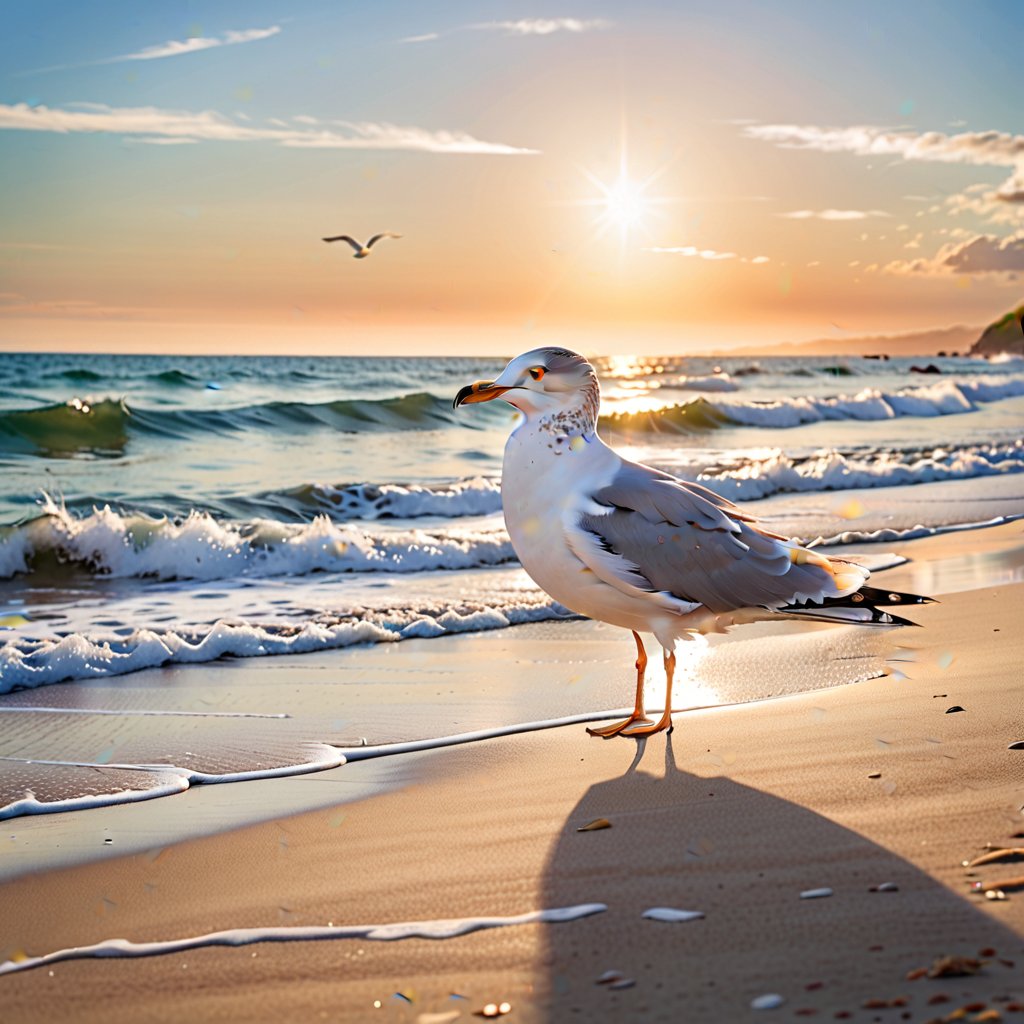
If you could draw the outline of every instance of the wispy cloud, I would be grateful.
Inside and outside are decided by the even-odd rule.
[[[562,32],[578,34],[588,32],[605,30],[612,27],[613,22],[604,19],[548,18],[524,18],[526,19],[496,21],[468,24],[441,31],[429,32],[400,39],[401,43],[419,43],[433,41],[450,34],[467,31],[499,32],[510,36],[546,36]]]
[[[782,148],[814,150],[834,153],[843,152],[865,156],[892,156],[911,161],[925,161],[1014,168],[1010,178],[989,195],[985,204],[975,203],[975,211],[997,221],[1006,218],[999,215],[997,203],[1024,203],[1024,135],[1001,132],[993,130],[953,134],[864,126],[842,128],[784,124],[757,124],[742,126],[741,133],[746,137],[771,143]]]
[[[866,219],[872,217],[888,217],[889,213],[879,210],[855,210],[825,209],[820,211],[808,210],[798,210],[780,213],[777,215],[784,218],[801,220],[806,219],[818,219],[828,221],[853,221]]]
[[[229,142],[268,142],[291,148],[402,150],[457,154],[506,155],[534,154],[536,150],[480,140],[464,132],[426,129],[385,123],[342,121],[322,122],[316,127],[306,125],[261,127],[245,124],[214,111],[188,112],[149,107],[133,108],[112,108],[102,104],[73,104],[74,109],[0,104],[0,129],[68,133],[110,133],[152,143],[212,141]]]
[[[646,247],[644,251],[659,254],[673,255],[698,258],[703,260],[714,261],[737,259],[742,262],[748,262],[754,264],[761,264],[769,262],[769,258],[765,256],[748,257],[740,256],[734,252],[720,251],[709,249],[699,249],[693,246],[672,246],[670,247]]]
[[[208,49],[251,42],[268,38],[281,33],[281,26],[274,25],[267,28],[258,28],[239,30],[229,30],[217,36],[193,36],[183,40],[173,40],[144,48],[136,52],[108,58],[102,63],[159,59],[182,55]]]
[[[811,149],[827,152],[846,152],[862,155],[894,155],[910,160],[971,163],[980,165],[1013,166],[1024,161],[1024,136],[994,131],[970,132],[951,135],[939,132],[916,132],[867,126],[836,128],[775,124],[746,125],[741,132],[748,137],[772,143],[783,148]]]
[[[1015,280],[1018,273],[1024,272],[1024,231],[1002,238],[992,235],[976,235],[960,242],[949,243],[941,248],[934,257],[917,259],[910,261],[894,261],[884,268],[888,273],[929,275],[964,274],[1007,275],[1008,280]]]
[[[191,36],[183,40],[172,40],[146,47],[134,52],[75,64],[57,65],[40,68],[20,73],[29,75],[61,70],[131,61],[143,61],[180,56],[214,48],[237,45],[269,38],[280,33],[282,29],[280,25],[273,25],[266,28],[257,28],[238,30],[229,30],[214,36]]]
[[[608,29],[612,23],[604,19],[594,19],[584,20],[572,18],[535,18],[505,21],[498,21],[478,24],[472,27],[482,30],[496,30],[515,35],[547,35],[562,31],[576,33]]]
[[[995,201],[1010,203],[1024,203],[1024,167],[1022,170],[1010,177],[997,188],[994,194]]]

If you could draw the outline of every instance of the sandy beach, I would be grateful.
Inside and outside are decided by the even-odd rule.
[[[959,1019],[1011,1019],[1024,996],[1024,896],[1009,887],[1001,901],[976,892],[1022,873],[1011,861],[964,869],[984,848],[1023,845],[1024,752],[1007,748],[1024,737],[1024,584],[952,592],[915,613],[923,628],[891,631],[890,675],[786,698],[679,714],[673,734],[646,742],[593,740],[577,725],[415,755],[383,794],[75,867],[23,875],[4,884],[3,959],[17,959],[121,937],[137,942],[176,939],[229,929],[316,925],[386,924],[472,917],[505,917],[596,902],[608,908],[585,919],[494,928],[448,939],[306,941],[197,949],[139,960],[91,959],[58,963],[0,977],[6,1021],[349,1020],[444,1021],[469,1018],[489,1003],[509,1002],[515,1019],[530,1021],[585,1019],[725,1021],[802,1016],[863,1021],[941,1019],[963,1005],[980,1007]],[[928,564],[934,572],[1018,557],[1024,530],[1013,524],[893,545],[912,561],[883,575],[887,586],[902,587]],[[946,954],[977,958],[984,963],[974,976],[907,980]],[[513,629],[486,671],[497,682],[526,653]],[[593,623],[548,626],[580,636],[561,640],[566,661],[578,656]],[[642,917],[653,906],[700,911],[703,919],[669,923]],[[475,637],[431,641],[439,656],[456,660]],[[751,1000],[770,993],[785,1001],[771,1012],[750,1010]],[[607,970],[636,982],[618,990],[594,983]],[[147,805],[152,809],[192,800],[203,788]],[[579,827],[600,817],[613,827],[580,833]],[[258,791],[266,781],[212,789]],[[801,900],[801,892],[822,888],[832,895]],[[979,1017],[984,1005],[1003,1016]]]

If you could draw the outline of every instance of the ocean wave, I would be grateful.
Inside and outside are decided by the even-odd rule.
[[[462,569],[501,564],[516,559],[510,541],[502,528],[412,530],[372,533],[320,514],[309,523],[288,524],[262,519],[240,522],[223,522],[204,512],[193,512],[180,521],[154,518],[137,513],[121,513],[106,506],[78,518],[45,495],[42,515],[26,523],[0,530],[0,579],[27,572],[59,577],[71,570],[107,577],[139,577],[163,580],[198,579],[205,580],[255,576],[301,575],[316,571],[404,573],[443,569]]]
[[[500,481],[493,477],[476,477],[431,485],[354,483],[334,485],[308,484],[278,492],[234,498],[218,503],[243,513],[240,519],[225,519],[197,509],[177,519],[104,506],[73,512],[44,494],[40,516],[15,526],[0,527],[0,580],[24,573],[54,581],[78,574],[119,578],[207,580],[306,574],[312,572],[412,572],[476,568],[515,561],[514,549],[499,522],[455,525],[459,518],[497,515],[501,509]],[[787,493],[828,492],[922,484],[1016,474],[1024,471],[1024,440],[1001,444],[860,452],[827,449],[805,458],[793,458],[778,450],[766,457],[712,465],[664,466],[681,477],[699,483],[732,500],[747,502]],[[357,522],[417,519],[422,516],[442,520],[427,527],[368,530]]]
[[[500,479],[488,477],[476,477],[432,485],[352,483],[335,485],[308,484],[282,492],[286,501],[316,512],[324,512],[333,520],[361,519],[370,520],[394,518],[408,519],[432,516],[448,518],[494,514],[501,511]],[[264,500],[273,500],[274,495],[263,495]]]
[[[1011,443],[967,446],[955,449],[942,447],[877,450],[862,452],[824,449],[807,458],[790,457],[779,449],[766,458],[745,458],[722,465],[663,465],[665,469],[691,481],[699,482],[734,501],[752,501],[777,494],[911,485],[947,480],[983,477],[1024,471],[1024,440]],[[496,514],[502,510],[499,477],[476,477],[428,485],[356,483],[336,484],[306,484],[278,492],[235,498],[223,503],[245,515],[272,513],[277,516],[306,518],[323,512],[335,521],[405,519],[424,517],[453,518]],[[657,452],[649,460],[658,466]]]
[[[827,420],[884,420],[902,417],[932,417],[973,412],[978,404],[1024,395],[1024,379],[1017,377],[998,377],[989,380],[943,381],[928,385],[889,391],[867,388],[852,396],[820,397],[785,397],[769,401],[701,397],[689,402],[645,412],[605,414],[601,419],[602,424],[616,432],[704,431],[729,426],[781,429]]]
[[[133,433],[169,438],[179,438],[204,434],[227,434],[262,428],[292,434],[304,430],[322,428],[344,433],[378,431],[427,430],[456,423],[450,400],[424,391],[400,396],[381,399],[351,399],[317,403],[273,402],[218,409],[204,408],[159,409],[130,406],[122,399],[104,398],[97,400],[76,397],[66,402],[32,409],[0,411],[0,453],[60,456],[87,452],[120,454]],[[182,382],[187,375],[175,370],[160,375]],[[461,425],[474,427],[472,421]]]
[[[706,470],[695,475],[694,480],[733,500],[752,501],[777,494],[899,486],[999,475],[1024,471],[1024,440],[1007,444],[970,446],[953,450],[946,448],[875,452],[863,454],[844,453],[831,449],[805,459],[792,459],[780,451],[767,459],[745,462],[740,465]]]
[[[128,440],[127,426],[131,414],[123,400],[105,399],[96,402],[75,398],[66,403],[25,410],[8,410],[0,412],[0,454],[41,454],[63,456],[87,451],[102,454],[120,454]]]
[[[569,611],[537,590],[500,603],[466,602],[443,608],[434,605],[363,609],[341,618],[324,615],[300,625],[264,625],[218,621],[203,629],[158,631],[140,628],[124,638],[101,638],[75,633],[56,639],[35,640],[18,637],[0,647],[0,694],[77,679],[113,676],[164,665],[208,662],[224,657],[259,657],[282,654],[295,654],[353,646],[506,628],[512,625],[570,617]]]

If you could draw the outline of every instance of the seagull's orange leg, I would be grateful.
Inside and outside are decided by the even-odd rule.
[[[666,688],[665,707],[662,715],[657,723],[651,724],[637,725],[627,729],[622,734],[630,737],[645,736],[672,728],[672,696],[674,673],[676,665],[676,658],[674,652],[665,652],[664,661],[666,676]]]
[[[590,735],[609,738],[618,734],[635,723],[649,723],[644,711],[643,694],[647,655],[638,632],[632,631],[636,643],[638,655],[635,664],[637,675],[635,705],[633,713],[625,720],[600,728],[586,728]]]

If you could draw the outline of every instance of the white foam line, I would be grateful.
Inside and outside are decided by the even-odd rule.
[[[632,709],[621,708],[612,711],[586,713],[551,719],[505,726],[440,737],[371,746],[344,748],[347,761],[353,762],[386,756],[431,750],[528,732],[539,731],[571,725],[625,717]],[[684,710],[697,710],[688,708]]]
[[[40,801],[33,796],[29,796],[0,808],[0,819],[12,818],[36,814],[43,814],[90,809],[96,807],[135,802],[174,795],[189,789],[189,780],[183,775],[173,771],[169,771],[162,773],[149,773],[155,777],[164,777],[164,784],[155,785],[147,789],[118,791],[114,800],[110,795],[97,795],[67,798],[63,800],[44,802]]]
[[[143,772],[153,777],[165,779],[166,785],[139,790],[119,790],[115,793],[98,794],[61,801],[45,802],[30,796],[0,808],[0,820],[30,814],[51,813],[68,810],[78,810],[144,800],[179,793],[196,784],[217,784],[283,777],[319,772],[344,765],[347,759],[337,748],[324,744],[310,744],[311,748],[322,754],[317,760],[271,768],[219,774],[212,774],[168,764],[148,764],[108,763],[0,757],[0,761],[32,765],[43,765]]]
[[[994,517],[990,520],[928,527],[921,525],[901,530],[886,528],[875,531],[846,531],[827,538],[819,537],[804,544],[808,547],[835,546],[853,543],[867,543],[885,541],[909,540],[942,534],[988,528],[1024,519],[1024,512]]]
[[[336,926],[284,926],[225,930],[183,939],[137,943],[124,939],[112,939],[92,945],[63,949],[41,956],[0,963],[0,975],[27,970],[66,960],[94,958],[133,958],[163,955],[212,946],[229,946],[236,947],[265,942],[312,941],[356,938],[371,941],[395,941],[411,938],[448,939],[480,930],[534,923],[563,923],[607,911],[607,904],[589,903],[560,908],[547,909],[514,916],[449,919],[375,925]]]
[[[15,712],[23,712],[119,716],[159,716],[206,717],[256,719],[272,719],[279,720],[292,717],[285,713],[219,712],[202,712],[179,710],[143,710],[139,709],[129,710],[78,708],[66,708],[47,706],[0,706],[0,713]]]

